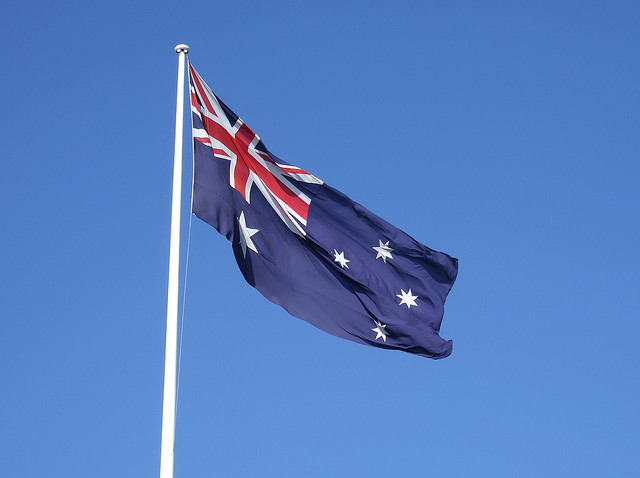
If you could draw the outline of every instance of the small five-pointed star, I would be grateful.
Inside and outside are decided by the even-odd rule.
[[[244,257],[246,258],[246,249],[248,248],[258,253],[257,249],[254,243],[251,239],[252,236],[256,234],[260,230],[247,227],[246,222],[244,215],[244,212],[241,212],[240,218],[238,219],[239,223],[240,235],[240,244],[241,244]]]
[[[344,251],[339,253],[334,248],[334,262],[338,262],[341,266],[343,268],[345,268],[349,269],[349,266],[346,264],[351,261],[347,259],[344,256]]]
[[[375,259],[382,258],[385,263],[387,258],[392,259],[393,259],[391,253],[393,249],[389,247],[389,241],[383,244],[381,240],[379,240],[379,246],[374,246],[373,249],[377,251],[377,255]]]
[[[418,298],[418,296],[413,296],[410,288],[406,294],[403,289],[401,289],[401,293],[396,296],[401,299],[401,301],[398,305],[403,305],[403,304],[407,305],[408,310],[412,305],[417,307],[416,301],[414,300]]]
[[[385,329],[386,325],[383,325],[380,321],[376,320],[374,320],[376,327],[372,329],[371,330],[377,333],[375,340],[382,338],[384,342],[386,342],[386,338],[388,334]]]

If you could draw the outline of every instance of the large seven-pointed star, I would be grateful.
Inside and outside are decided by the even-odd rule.
[[[403,289],[401,289],[401,293],[396,296],[401,299],[401,301],[398,305],[406,304],[408,309],[412,306],[416,306],[417,308],[417,305],[415,301],[418,297],[419,296],[413,296],[410,288],[406,294]]]
[[[254,243],[251,239],[252,236],[256,234],[260,230],[247,227],[246,222],[244,215],[244,212],[241,212],[240,218],[238,219],[239,223],[240,235],[240,241],[244,257],[246,258],[246,249],[248,248],[258,253],[257,249]]]
[[[385,263],[387,258],[392,259],[393,259],[391,253],[393,250],[389,245],[389,241],[383,244],[381,240],[379,240],[379,246],[374,246],[373,249],[377,251],[377,255],[375,259],[382,258]]]

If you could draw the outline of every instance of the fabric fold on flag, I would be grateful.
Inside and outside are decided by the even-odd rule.
[[[283,307],[291,314],[333,335],[370,346],[398,350],[437,359],[450,355],[453,343],[439,336],[446,298],[457,276],[458,266],[457,259],[427,247],[306,171],[291,165],[270,153],[256,134],[215,95],[189,62],[191,104],[194,145],[194,171],[193,214],[215,228],[231,242],[236,261],[246,281],[271,301]]]

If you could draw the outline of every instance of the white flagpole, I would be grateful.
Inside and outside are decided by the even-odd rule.
[[[176,411],[178,312],[179,282],[181,201],[182,165],[183,133],[184,97],[185,58],[190,49],[187,45],[181,44],[175,47],[175,51],[179,55],[175,139],[172,203],[170,243],[166,338],[164,384],[161,449],[160,478],[174,478],[174,462]]]

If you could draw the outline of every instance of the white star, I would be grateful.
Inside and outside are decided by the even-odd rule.
[[[386,338],[388,334],[385,329],[386,325],[382,325],[381,321],[374,320],[376,327],[372,329],[371,330],[377,333],[375,340],[376,340],[382,337],[383,341],[386,342]]]
[[[377,253],[376,259],[381,258],[382,258],[385,263],[387,258],[392,259],[393,259],[391,253],[393,249],[389,247],[389,241],[387,241],[384,245],[380,239],[379,241],[379,246],[374,246],[373,249],[377,251],[378,255]]]
[[[338,253],[334,248],[334,255],[335,253],[334,262],[338,262],[341,266],[343,268],[347,267],[345,268],[349,269],[349,266],[346,264],[351,261],[349,260],[344,257],[344,251],[340,253]]]
[[[396,295],[402,300],[399,304],[400,305],[404,304],[407,305],[408,310],[413,304],[413,306],[417,306],[416,302],[414,301],[419,297],[417,296],[413,296],[410,288],[406,294],[401,288],[401,294]]]
[[[244,215],[244,212],[241,212],[240,218],[238,219],[239,223],[240,235],[240,244],[241,244],[244,257],[246,257],[246,249],[248,248],[258,253],[257,249],[251,238],[255,234],[260,231],[258,229],[254,229],[247,227],[246,222]]]

